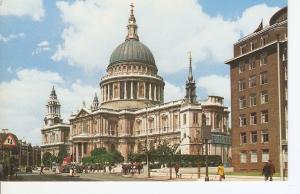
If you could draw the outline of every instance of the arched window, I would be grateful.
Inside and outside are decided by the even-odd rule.
[[[119,89],[118,84],[114,84],[114,98],[118,98],[119,96]]]

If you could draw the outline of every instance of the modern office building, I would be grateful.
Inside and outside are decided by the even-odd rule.
[[[287,108],[288,98],[288,90],[287,86],[288,74],[288,60],[287,55],[288,31],[287,6],[274,14],[269,21],[269,25],[264,27],[262,22],[254,32],[238,40],[233,46],[234,52],[234,57],[224,63],[230,65],[231,88],[232,152],[232,163],[236,171],[259,171],[263,168],[263,163],[271,159],[275,165],[277,173],[287,164],[288,143],[288,112]]]

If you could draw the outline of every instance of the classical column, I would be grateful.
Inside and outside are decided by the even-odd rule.
[[[211,124],[213,130],[215,127],[215,115],[213,111],[211,114]]]
[[[150,82],[149,85],[149,99],[152,100],[152,86]]]
[[[154,86],[154,101],[157,101],[156,94],[156,83]]]
[[[76,162],[79,162],[79,146],[77,142],[75,145],[76,152],[75,150],[76,156]]]
[[[127,86],[125,85],[127,85],[125,80],[124,82],[124,99],[127,99]]]
[[[142,82],[144,83],[144,99],[146,99],[146,82]]]
[[[140,98],[139,93],[140,95],[140,82],[138,80],[137,85],[137,99],[139,99]]]
[[[110,84],[108,82],[107,86],[108,92],[108,100],[110,100]]]
[[[81,161],[84,156],[84,143],[81,143]]]
[[[158,91],[158,100],[161,101],[160,90],[160,86],[156,86],[158,87],[157,93]]]
[[[130,99],[133,99],[133,81],[131,81],[131,95]]]

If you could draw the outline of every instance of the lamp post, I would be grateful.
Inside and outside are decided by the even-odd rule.
[[[150,174],[149,161],[148,145],[148,121],[147,123],[148,117],[148,104],[146,104],[146,154],[147,170],[147,177],[150,178]]]
[[[204,125],[203,127],[202,125],[202,139],[204,140],[205,144],[205,150],[206,166],[205,181],[209,181],[208,172],[208,140],[211,139],[211,126]]]
[[[206,158],[205,156],[206,160],[206,170],[205,181],[209,181],[208,172],[208,139],[205,139],[205,152]]]

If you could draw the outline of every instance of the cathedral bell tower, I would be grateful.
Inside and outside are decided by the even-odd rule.
[[[60,113],[60,106],[61,106],[57,98],[56,92],[54,86],[53,86],[48,102],[46,106],[47,108],[47,113],[44,119],[45,125],[46,126],[51,126],[57,124],[62,123],[62,121]]]
[[[186,90],[185,103],[196,103],[196,84],[194,78],[193,80],[192,69],[192,61],[191,52],[189,52],[189,71],[188,78],[186,82]]]

